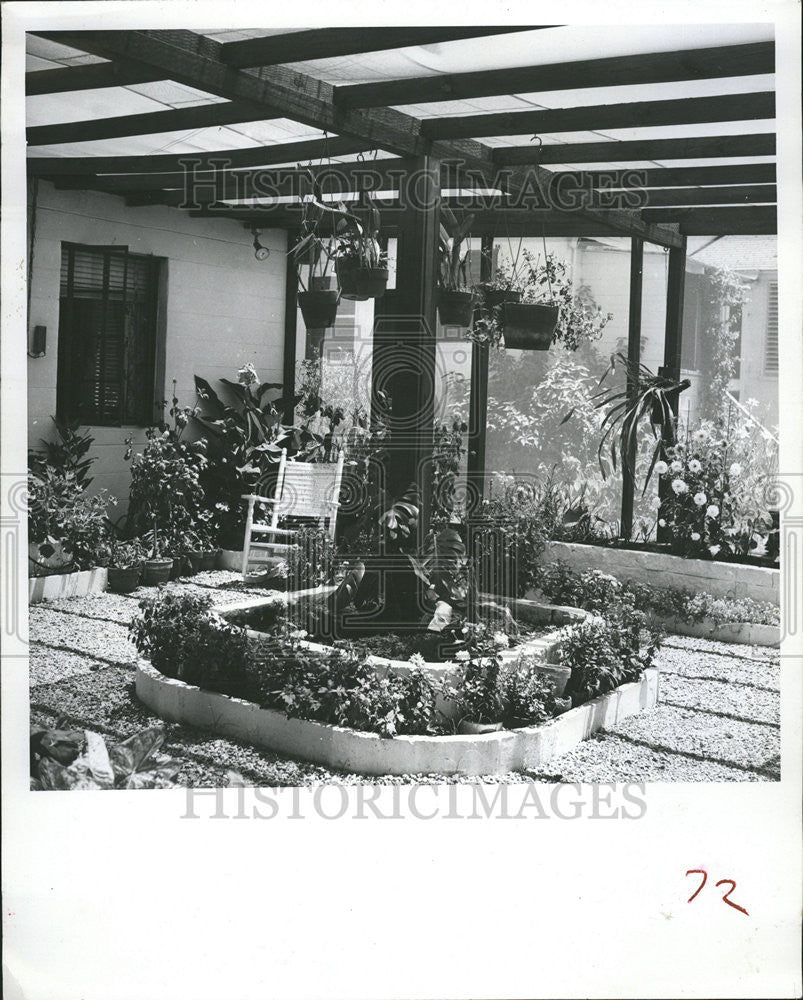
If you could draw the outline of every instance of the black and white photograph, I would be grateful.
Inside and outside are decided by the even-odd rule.
[[[3,4],[3,510],[4,774],[22,803],[12,842],[23,847],[31,825],[48,824],[46,872],[72,868],[59,843],[98,836],[99,865],[160,909],[169,906],[170,857],[159,857],[156,812],[168,804],[171,849],[203,832],[214,854],[253,850],[236,892],[245,892],[256,859],[276,866],[274,835],[304,879],[334,878],[341,842],[387,833],[397,852],[443,838],[488,837],[505,856],[501,880],[480,856],[462,854],[445,875],[434,846],[420,872],[419,905],[436,909],[459,881],[449,912],[485,926],[510,907],[514,948],[537,935],[545,976],[501,953],[504,928],[490,930],[482,971],[434,975],[435,939],[423,943],[425,975],[339,978],[294,943],[279,985],[263,972],[227,981],[217,944],[236,948],[246,968],[254,929],[202,938],[216,971],[207,980],[193,969],[183,994],[166,957],[138,982],[92,916],[106,956],[93,968],[81,926],[50,928],[58,954],[76,955],[68,973],[46,962],[29,923],[48,903],[18,879],[3,920],[21,963],[5,962],[6,987],[13,1000],[146,997],[798,996],[801,586],[802,578],[799,7],[794,3],[656,7],[615,16],[544,5],[419,11],[315,5],[301,13],[250,6],[113,3]],[[603,901],[619,892],[608,864],[631,855],[644,877],[654,936],[639,945],[639,911],[622,907],[618,951]],[[677,854],[659,817],[676,795],[679,844],[696,829],[709,846]],[[676,967],[697,934],[711,934],[715,970],[696,954],[685,979]],[[542,884],[567,938],[524,903]],[[211,880],[208,918],[224,903],[232,856]],[[131,824],[119,856],[104,833],[119,808]],[[766,852],[751,876],[736,844],[749,834]],[[125,906],[110,884],[75,905]],[[649,947],[630,976],[610,977],[634,947]],[[576,968],[594,949],[592,926],[609,955],[594,969]],[[378,868],[371,875],[379,923],[387,906]],[[278,818],[274,824],[200,823],[200,818]]]

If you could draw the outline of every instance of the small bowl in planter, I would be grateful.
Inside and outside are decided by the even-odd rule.
[[[146,559],[143,571],[143,583],[147,586],[155,586],[167,582],[170,578],[174,560],[171,558]]]
[[[526,350],[548,350],[551,346],[559,315],[559,306],[539,303],[518,303],[509,301],[503,304],[502,309],[503,335],[506,348]]]
[[[461,735],[479,735],[497,732],[501,731],[503,727],[503,722],[489,723],[481,723],[470,720],[462,720],[458,726],[458,733]]]
[[[438,295],[438,313],[440,321],[443,326],[455,326],[465,328],[470,328],[473,319],[474,303],[473,294],[469,291],[457,291],[441,289]]]
[[[136,565],[128,567],[109,567],[107,579],[107,587],[109,591],[122,594],[129,593],[136,589],[138,585],[142,571],[142,565]]]

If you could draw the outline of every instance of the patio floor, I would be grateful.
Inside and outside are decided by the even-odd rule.
[[[703,781],[764,781],[780,779],[780,671],[778,650],[672,636],[661,650],[657,664],[661,671],[660,701],[655,710],[633,717],[587,741],[538,771],[490,778],[491,782],[532,780],[578,782]],[[30,608],[30,650],[31,722],[50,726],[61,716],[73,727],[95,729],[115,742],[158,720],[133,694],[135,649],[127,640],[127,627],[147,587],[129,595],[105,595],[37,604]],[[439,776],[371,777],[339,773],[185,726],[170,724],[165,750],[184,762],[178,777],[182,785],[207,787],[227,784],[227,771],[237,771],[248,784],[267,786],[291,785],[465,781],[477,782],[479,778],[443,778]],[[216,590],[221,601],[242,599],[244,592],[238,574],[214,571],[169,585],[188,590]]]

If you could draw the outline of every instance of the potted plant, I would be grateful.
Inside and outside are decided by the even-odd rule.
[[[318,233],[318,227],[329,209],[324,203],[320,180],[308,170],[306,176],[311,190],[301,197],[302,220],[299,240],[288,252],[298,263],[308,264],[308,278],[306,286],[299,272],[298,277],[299,286],[298,301],[307,330],[321,330],[334,326],[339,299],[339,292],[332,288],[334,278],[329,272],[329,266],[333,256],[332,247],[334,238],[324,239]]]
[[[171,578],[174,562],[173,558],[166,555],[160,542],[157,516],[154,517],[152,530],[149,534],[150,548],[150,556],[146,559],[143,569],[143,584],[147,586],[154,586],[168,582]]]
[[[463,244],[473,224],[475,216],[470,213],[461,224],[448,207],[442,207],[442,213],[446,221],[446,226],[441,224],[439,247],[439,277],[438,314],[442,325],[469,328],[472,322],[474,297],[469,285],[468,274],[468,267],[470,259],[470,246],[463,251]]]
[[[465,735],[476,735],[500,731],[503,727],[502,717],[504,710],[504,705],[499,687],[500,658],[495,654],[468,659],[462,672],[458,684],[456,698],[459,718],[458,733]]]
[[[115,593],[130,593],[138,586],[147,552],[145,546],[138,538],[127,541],[113,540],[111,547],[111,561],[108,571],[108,589]]]
[[[506,348],[529,350],[548,350],[554,340],[560,312],[560,304],[555,299],[552,287],[552,280],[556,267],[555,259],[548,254],[544,248],[545,264],[540,268],[540,256],[533,265],[531,257],[525,251],[525,259],[527,266],[527,277],[523,294],[518,301],[508,299],[501,304],[501,324]]]
[[[365,222],[346,210],[345,204],[338,205],[339,217],[335,225],[336,238],[335,266],[342,298],[359,301],[365,301],[371,298],[380,298],[385,292],[388,279],[388,269],[379,241],[380,214],[373,202],[369,198]]]

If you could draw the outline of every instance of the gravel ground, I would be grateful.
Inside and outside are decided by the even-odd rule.
[[[249,784],[267,786],[312,785],[326,782],[361,783],[520,782],[530,780],[578,782],[683,781],[763,781],[780,779],[780,726],[779,659],[777,650],[672,636],[656,660],[661,672],[659,705],[589,739],[537,771],[486,778],[446,778],[436,775],[366,777],[336,772],[186,726],[168,724],[165,750],[183,761],[179,782],[192,787],[226,785],[233,770]],[[103,594],[83,599],[66,599],[30,607],[31,721],[50,726],[61,716],[72,726],[95,729],[113,742],[159,720],[136,699],[133,689],[135,648],[127,641],[127,624],[136,613],[138,600],[153,590],[141,587],[132,595]],[[241,600],[246,594],[264,596],[266,591],[244,587],[237,573],[207,572],[168,586],[215,594],[219,603]]]

